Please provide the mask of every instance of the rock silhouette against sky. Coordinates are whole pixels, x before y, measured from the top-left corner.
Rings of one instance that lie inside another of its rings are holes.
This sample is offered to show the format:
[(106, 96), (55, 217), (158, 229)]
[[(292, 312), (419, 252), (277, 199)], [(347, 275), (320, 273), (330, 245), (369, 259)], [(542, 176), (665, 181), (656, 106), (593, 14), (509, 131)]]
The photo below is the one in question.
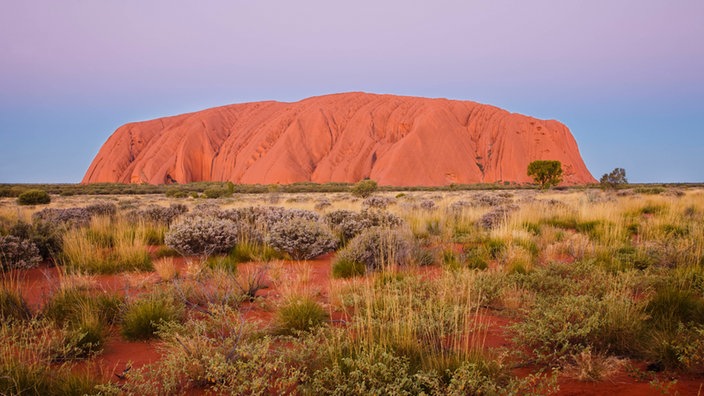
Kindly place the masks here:
[(555, 120), (542, 120), (508, 112), (499, 108), (467, 101), (359, 93), (345, 93), (314, 97), (292, 103), (270, 101), (229, 105), (176, 116), (126, 124), (116, 130), (99, 151), (83, 179), (83, 183), (110, 182), (162, 184), (202, 181), (229, 181), (248, 184), (264, 184), (304, 182), (355, 182), (365, 178), (373, 179), (382, 185), (409, 186), (435, 186), (456, 183), (530, 182), (525, 170), (531, 161), (542, 159), (562, 161), (565, 184), (579, 184), (595, 182), (580, 156), (576, 142), (566, 126)]

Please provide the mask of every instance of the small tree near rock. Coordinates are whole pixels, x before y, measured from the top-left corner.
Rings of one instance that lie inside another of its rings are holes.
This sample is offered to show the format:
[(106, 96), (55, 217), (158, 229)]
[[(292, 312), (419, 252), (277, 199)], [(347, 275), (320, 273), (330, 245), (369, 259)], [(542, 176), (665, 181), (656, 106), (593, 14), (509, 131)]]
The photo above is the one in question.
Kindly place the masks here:
[(527, 174), (533, 178), (536, 183), (540, 185), (541, 189), (549, 188), (558, 184), (562, 181), (562, 176), (563, 172), (561, 162), (556, 160), (537, 160), (532, 162), (528, 165)]
[(624, 168), (615, 168), (611, 173), (605, 174), (600, 178), (600, 183), (603, 188), (608, 189), (608, 188), (615, 189), (619, 187), (628, 183), (626, 176), (626, 172)]
[(379, 188), (377, 184), (374, 180), (366, 179), (358, 182), (351, 187), (350, 191), (353, 195), (358, 197), (365, 198), (369, 196)]

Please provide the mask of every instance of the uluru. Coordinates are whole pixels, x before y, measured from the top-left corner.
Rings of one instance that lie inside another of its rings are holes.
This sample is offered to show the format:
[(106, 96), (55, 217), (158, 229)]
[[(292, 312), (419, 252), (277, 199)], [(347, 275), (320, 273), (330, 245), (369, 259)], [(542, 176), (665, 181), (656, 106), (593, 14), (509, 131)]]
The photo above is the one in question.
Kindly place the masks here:
[(83, 183), (109, 182), (162, 184), (204, 181), (228, 181), (245, 184), (285, 184), (297, 182), (353, 182), (369, 178), (382, 185), (401, 186), (438, 186), (452, 184), (507, 182), (525, 183), (531, 181), (525, 172), (529, 163), (538, 159), (558, 160), (563, 164), (563, 184), (582, 184), (595, 182), (580, 156), (576, 141), (567, 127), (556, 120), (541, 120), (491, 106), (468, 101), (362, 93), (355, 92), (312, 97), (293, 103), (270, 101), (227, 105), (186, 114), (127, 124), (118, 128), (103, 145), (84, 176)]

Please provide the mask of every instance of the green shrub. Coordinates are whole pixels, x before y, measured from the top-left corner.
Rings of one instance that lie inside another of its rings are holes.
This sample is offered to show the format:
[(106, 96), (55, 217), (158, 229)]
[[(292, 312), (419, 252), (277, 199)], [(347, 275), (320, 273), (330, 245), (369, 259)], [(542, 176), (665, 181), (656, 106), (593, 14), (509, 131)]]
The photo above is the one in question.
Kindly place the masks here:
[(366, 271), (366, 266), (362, 263), (358, 263), (345, 258), (341, 258), (336, 260), (335, 260), (332, 266), (332, 274), (333, 278), (349, 278), (359, 276), (363, 276)]
[(590, 344), (600, 327), (599, 302), (594, 297), (585, 295), (579, 296), (568, 295), (557, 299), (539, 298), (532, 309), (528, 313), (524, 321), (511, 326), (515, 335), (514, 340), (517, 345), (523, 345), (532, 349), (533, 354), (538, 361), (549, 363), (563, 362), (572, 355), (580, 352)]
[(294, 335), (300, 332), (309, 331), (326, 323), (329, 317), (327, 313), (320, 304), (309, 297), (294, 297), (288, 301), (278, 309), (275, 320), (277, 333), (283, 335)]
[(128, 305), (125, 311), (122, 323), (122, 335), (129, 340), (140, 340), (149, 339), (155, 337), (160, 323), (165, 322), (180, 322), (183, 318), (184, 313), (183, 308), (172, 296), (161, 293), (155, 293), (143, 297)]
[(414, 375), (408, 359), (380, 350), (365, 351), (354, 356), (343, 358), (314, 372), (310, 381), (308, 394), (341, 395), (368, 395), (380, 394), (396, 395), (411, 395), (422, 394), (427, 387), (437, 381), (436, 377), (429, 380), (426, 375)]
[(230, 197), (232, 196), (232, 192), (225, 188), (215, 187), (211, 187), (213, 188), (208, 188), (203, 191), (203, 193), (207, 199), (215, 199), (225, 197)]
[(23, 205), (29, 205), (48, 204), (52, 201), (49, 195), (46, 191), (37, 189), (32, 189), (26, 191), (22, 193), (18, 196), (18, 204)]
[(648, 345), (646, 357), (655, 363), (655, 365), (665, 369), (678, 369), (691, 370), (704, 367), (704, 326), (693, 326), (680, 323), (675, 329), (661, 330), (657, 330), (652, 333)]
[(377, 190), (378, 186), (376, 182), (372, 180), (366, 179), (367, 180), (362, 180), (353, 185), (350, 189), (350, 191), (353, 195), (358, 197), (365, 198), (369, 196)]

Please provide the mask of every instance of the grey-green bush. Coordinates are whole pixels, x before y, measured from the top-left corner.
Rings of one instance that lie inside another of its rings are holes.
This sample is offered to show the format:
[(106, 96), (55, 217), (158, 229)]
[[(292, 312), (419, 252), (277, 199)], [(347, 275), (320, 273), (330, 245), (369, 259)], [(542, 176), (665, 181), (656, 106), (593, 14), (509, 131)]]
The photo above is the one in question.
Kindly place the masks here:
[(4, 270), (19, 269), (26, 269), (36, 267), (41, 261), (40, 253), (35, 244), (28, 240), (22, 239), (12, 235), (0, 236), (0, 269)]
[(184, 255), (200, 255), (207, 256), (217, 253), (224, 253), (229, 251), (235, 246), (238, 236), (238, 227), (233, 221), (225, 219), (221, 219), (209, 216), (196, 216), (184, 216), (170, 226), (169, 230), (165, 235), (165, 244), (169, 247)]
[(266, 242), (275, 249), (288, 253), (293, 260), (304, 260), (311, 259), (330, 251), (334, 250), (337, 244), (334, 236), (328, 227), (324, 224), (320, 222), (301, 217), (294, 217), (274, 224), (269, 230), (269, 234)]
[(373, 227), (363, 232), (352, 240), (345, 248), (339, 251), (336, 258), (336, 262), (344, 260), (364, 264), (368, 270), (378, 270), (388, 265), (399, 264), (406, 264), (409, 260), (411, 255), (412, 247), (411, 237), (408, 233), (401, 230), (397, 230), (380, 227)]

